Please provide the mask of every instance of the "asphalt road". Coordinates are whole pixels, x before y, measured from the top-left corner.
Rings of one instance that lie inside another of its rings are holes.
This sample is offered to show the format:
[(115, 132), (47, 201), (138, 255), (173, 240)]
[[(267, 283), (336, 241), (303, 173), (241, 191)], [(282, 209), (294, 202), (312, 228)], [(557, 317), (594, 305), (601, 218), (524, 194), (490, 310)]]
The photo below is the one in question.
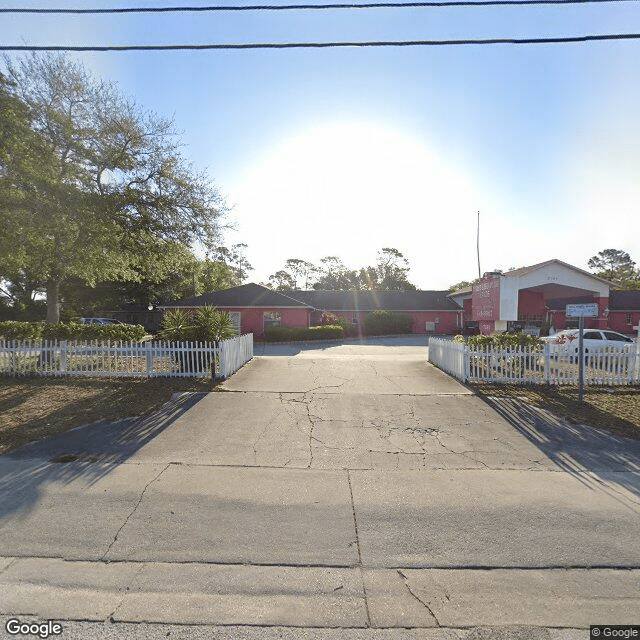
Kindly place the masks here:
[(640, 444), (588, 428), (560, 423), (547, 413), (515, 401), (495, 403), (498, 412), (426, 361), (426, 347), (414, 338), (366, 344), (268, 348), (213, 393), (180, 396), (154, 416), (108, 425), (91, 425), (0, 457), (0, 615), (62, 621), (66, 637), (170, 637), (356, 639), (586, 638), (590, 624), (640, 624)]

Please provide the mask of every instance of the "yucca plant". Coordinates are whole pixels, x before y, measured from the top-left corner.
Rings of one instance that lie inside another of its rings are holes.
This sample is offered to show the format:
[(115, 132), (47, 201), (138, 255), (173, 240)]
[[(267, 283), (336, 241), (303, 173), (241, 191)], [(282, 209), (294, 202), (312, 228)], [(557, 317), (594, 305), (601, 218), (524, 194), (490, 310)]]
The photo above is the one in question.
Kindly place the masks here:
[[(235, 336), (236, 333), (229, 314), (218, 310), (208, 305), (198, 309), (194, 315), (181, 309), (176, 309), (165, 314), (159, 336), (162, 340), (196, 342), (217, 342)], [(176, 357), (182, 371), (188, 370), (190, 360), (188, 355), (183, 352), (177, 352)], [(212, 368), (214, 364), (209, 355), (200, 353), (197, 357), (202, 368)]]
[(229, 313), (220, 311), (213, 307), (208, 305), (199, 309), (193, 317), (194, 333), (194, 339), (207, 342), (218, 342), (232, 337), (236, 335), (236, 331), (231, 320)]
[(163, 318), (161, 330), (159, 331), (158, 336), (160, 339), (170, 341), (180, 341), (194, 339), (189, 335), (193, 330), (193, 315), (181, 309), (177, 309), (166, 312)]

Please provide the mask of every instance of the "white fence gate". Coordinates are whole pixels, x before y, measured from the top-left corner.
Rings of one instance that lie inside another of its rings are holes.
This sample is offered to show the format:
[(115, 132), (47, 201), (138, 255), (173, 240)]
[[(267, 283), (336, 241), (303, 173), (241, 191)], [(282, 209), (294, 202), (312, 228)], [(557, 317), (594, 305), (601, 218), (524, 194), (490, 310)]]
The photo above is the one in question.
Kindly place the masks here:
[(253, 357), (253, 335), (249, 334), (218, 343), (149, 341), (141, 343), (48, 341), (0, 341), (0, 375), (19, 376), (33, 375), (44, 376), (148, 377), (205, 377), (226, 378)]
[[(548, 384), (577, 385), (579, 364), (574, 354), (554, 353), (550, 344), (537, 347), (499, 348), (486, 346), (482, 347), (472, 347), (444, 339), (432, 338), (429, 342), (429, 361), (464, 382), (487, 382), (517, 384)], [(586, 354), (584, 360), (584, 383), (591, 385), (627, 385), (640, 383), (640, 357), (637, 344), (619, 348), (608, 348), (599, 352)]]

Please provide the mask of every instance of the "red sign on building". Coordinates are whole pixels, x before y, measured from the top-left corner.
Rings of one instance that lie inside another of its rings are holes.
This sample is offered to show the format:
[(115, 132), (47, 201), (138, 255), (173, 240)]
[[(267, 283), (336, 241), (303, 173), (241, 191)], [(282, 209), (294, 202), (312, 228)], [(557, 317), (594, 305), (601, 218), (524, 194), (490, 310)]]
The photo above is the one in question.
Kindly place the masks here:
[(500, 275), (484, 277), (481, 281), (473, 285), (472, 298), (472, 314), (473, 320), (479, 321), (481, 333), (490, 333), (494, 328), (495, 321), (500, 319)]

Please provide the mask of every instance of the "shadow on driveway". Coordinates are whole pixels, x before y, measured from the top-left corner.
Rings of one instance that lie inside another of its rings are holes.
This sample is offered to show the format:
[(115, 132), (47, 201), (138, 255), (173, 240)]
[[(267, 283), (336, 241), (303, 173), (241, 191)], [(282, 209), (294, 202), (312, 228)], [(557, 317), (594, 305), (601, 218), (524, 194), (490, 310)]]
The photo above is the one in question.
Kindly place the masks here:
[(67, 484), (82, 477), (90, 486), (111, 472), (159, 434), (204, 397), (206, 393), (185, 393), (166, 403), (161, 409), (145, 416), (112, 422), (102, 421), (67, 431), (61, 434), (25, 445), (0, 457), (0, 519), (14, 512), (27, 510), (39, 499), (41, 486), (52, 481)]
[[(555, 464), (563, 471), (570, 473), (585, 485), (601, 488), (616, 486), (623, 488), (640, 498), (640, 441), (612, 434), (606, 431), (582, 424), (570, 424), (554, 415), (551, 411), (528, 404), (526, 400), (511, 396), (479, 395), (482, 399), (536, 446)], [(601, 411), (603, 421), (609, 416)]]

